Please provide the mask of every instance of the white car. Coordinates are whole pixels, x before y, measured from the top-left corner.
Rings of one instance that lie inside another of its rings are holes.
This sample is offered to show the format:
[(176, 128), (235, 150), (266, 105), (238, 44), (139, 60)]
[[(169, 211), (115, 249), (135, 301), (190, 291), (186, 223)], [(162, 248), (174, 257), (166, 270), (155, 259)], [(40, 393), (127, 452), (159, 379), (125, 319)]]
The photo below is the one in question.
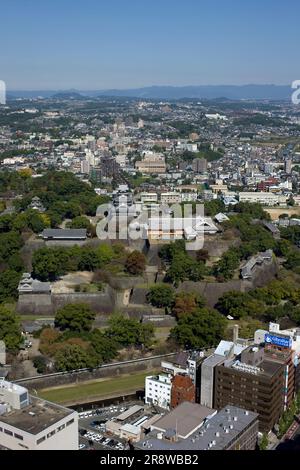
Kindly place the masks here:
[(87, 446), (85, 444), (79, 444), (79, 450), (83, 449)]

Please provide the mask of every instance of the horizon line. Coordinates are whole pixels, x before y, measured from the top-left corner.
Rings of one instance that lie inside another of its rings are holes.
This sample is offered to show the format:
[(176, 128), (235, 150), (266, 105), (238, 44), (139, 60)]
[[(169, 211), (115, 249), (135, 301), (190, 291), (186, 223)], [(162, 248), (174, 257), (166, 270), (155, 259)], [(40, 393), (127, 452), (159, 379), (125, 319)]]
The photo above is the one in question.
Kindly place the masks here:
[(103, 92), (112, 90), (116, 91), (131, 90), (147, 88), (184, 88), (207, 87), (241, 87), (258, 86), (265, 87), (263, 86), (284, 87), (291, 87), (291, 84), (260, 83), (253, 83), (237, 84), (231, 83), (233, 84), (210, 84), (188, 85), (147, 85), (130, 87), (116, 88), (118, 87), (106, 88), (83, 88), (79, 87), (75, 88), (74, 87), (66, 88), (53, 87), (45, 88), (7, 88), (7, 92), (26, 91), (26, 92), (51, 91), (103, 91)]

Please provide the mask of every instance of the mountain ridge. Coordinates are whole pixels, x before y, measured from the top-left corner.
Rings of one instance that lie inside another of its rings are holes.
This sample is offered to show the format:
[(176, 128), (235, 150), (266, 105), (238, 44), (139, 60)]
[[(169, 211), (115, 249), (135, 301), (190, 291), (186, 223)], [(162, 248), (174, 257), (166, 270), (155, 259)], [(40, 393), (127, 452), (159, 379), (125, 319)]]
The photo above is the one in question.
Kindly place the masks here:
[(226, 98), (232, 100), (287, 100), (291, 98), (292, 90), (290, 86), (286, 85), (279, 85), (267, 84), (263, 85), (251, 84), (246, 85), (226, 85), (172, 86), (165, 85), (165, 86), (156, 85), (147, 87), (123, 89), (93, 90), (26, 90), (8, 90), (8, 96), (11, 98), (36, 98), (40, 96), (47, 98), (55, 97), (55, 95), (62, 95), (75, 94), (88, 97), (123, 97), (145, 99), (181, 99), (185, 98), (202, 99), (211, 99)]

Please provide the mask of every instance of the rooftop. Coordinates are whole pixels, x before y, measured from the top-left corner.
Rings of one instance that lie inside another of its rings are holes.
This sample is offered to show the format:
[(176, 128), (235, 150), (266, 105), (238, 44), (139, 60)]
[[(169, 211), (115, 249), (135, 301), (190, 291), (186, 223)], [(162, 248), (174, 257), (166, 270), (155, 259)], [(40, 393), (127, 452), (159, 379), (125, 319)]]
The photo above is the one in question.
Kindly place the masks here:
[(189, 435), (197, 429), (206, 418), (214, 413), (216, 411), (207, 407), (197, 404), (189, 402), (183, 402), (173, 410), (169, 413), (164, 416), (151, 427), (161, 431), (166, 431), (169, 429), (177, 429), (178, 436), (184, 437)]
[(50, 426), (58, 422), (67, 416), (72, 414), (74, 411), (56, 404), (31, 396), (30, 397), (30, 404), (24, 408), (20, 409), (14, 409), (0, 416), (0, 422), (13, 426), (19, 429), (34, 435), (37, 435)]
[(250, 412), (234, 406), (228, 406), (221, 410), (205, 422), (203, 426), (186, 439), (170, 440), (167, 433), (161, 438), (157, 438), (157, 433), (152, 432), (147, 439), (139, 442), (136, 447), (143, 450), (174, 450), (185, 451), (208, 450), (225, 450), (229, 447), (230, 443), (236, 439), (243, 431), (248, 426), (255, 423), (258, 417), (257, 413)]
[(127, 410), (116, 417), (117, 420), (123, 421), (132, 416), (143, 409), (143, 407), (138, 405), (134, 405)]
[(233, 369), (237, 370), (246, 374), (251, 374), (259, 376), (263, 378), (264, 377), (270, 378), (275, 375), (282, 366), (282, 363), (277, 362), (270, 360), (265, 359), (259, 363), (257, 367), (250, 365), (242, 363), (236, 360), (226, 361), (223, 366)]
[(87, 230), (85, 229), (44, 229), (41, 235), (43, 238), (56, 239), (85, 239), (87, 235)]

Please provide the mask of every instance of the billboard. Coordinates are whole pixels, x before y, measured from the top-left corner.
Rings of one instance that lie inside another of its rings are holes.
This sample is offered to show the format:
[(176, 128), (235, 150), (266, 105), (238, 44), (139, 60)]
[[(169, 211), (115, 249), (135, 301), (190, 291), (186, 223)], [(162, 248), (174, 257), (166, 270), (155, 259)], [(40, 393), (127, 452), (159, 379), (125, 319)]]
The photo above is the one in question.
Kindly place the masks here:
[(273, 345), (289, 348), (291, 348), (292, 344), (292, 342), (291, 338), (287, 337), (282, 337), (274, 335), (268, 333), (266, 334), (265, 335), (265, 343), (270, 344), (275, 344)]

